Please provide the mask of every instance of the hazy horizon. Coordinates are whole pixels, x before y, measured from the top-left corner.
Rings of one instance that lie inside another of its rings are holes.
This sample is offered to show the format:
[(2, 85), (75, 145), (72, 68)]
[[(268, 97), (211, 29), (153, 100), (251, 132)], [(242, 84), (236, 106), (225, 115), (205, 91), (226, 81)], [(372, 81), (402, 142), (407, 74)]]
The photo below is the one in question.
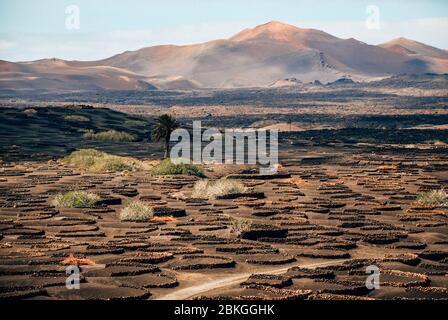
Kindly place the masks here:
[[(448, 48), (448, 40), (440, 30), (448, 30), (448, 3), (439, 0), (427, 1), (416, 0), (410, 1), (337, 1), (301, 1), (283, 0), (275, 2), (269, 1), (246, 1), (242, 3), (233, 0), (224, 2), (195, 0), (191, 1), (168, 0), (163, 3), (152, 1), (130, 0), (131, 5), (124, 5), (116, 1), (89, 1), (85, 0), (71, 1), (44, 0), (33, 2), (21, 0), (5, 0), (0, 3), (0, 59), (11, 61), (28, 61), (46, 58), (57, 58), (69, 60), (97, 60), (130, 50), (136, 50), (144, 47), (167, 44), (182, 45), (198, 43), (230, 37), (246, 28), (250, 28), (275, 20), (294, 25), (301, 28), (315, 28), (344, 39), (350, 38), (376, 45), (398, 37), (404, 37), (443, 49)], [(76, 5), (79, 10), (79, 28), (67, 28), (66, 21), (70, 13), (65, 13), (69, 5)], [(365, 22), (373, 14), (368, 8), (372, 5), (379, 9), (378, 28), (367, 28)]]

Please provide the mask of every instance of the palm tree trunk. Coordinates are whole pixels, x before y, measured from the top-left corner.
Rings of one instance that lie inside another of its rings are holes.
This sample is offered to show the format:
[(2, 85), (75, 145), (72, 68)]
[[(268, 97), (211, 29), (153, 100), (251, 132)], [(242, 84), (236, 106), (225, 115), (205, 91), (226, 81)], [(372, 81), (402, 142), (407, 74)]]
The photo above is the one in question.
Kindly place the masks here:
[(167, 135), (165, 138), (164, 153), (164, 157), (165, 159), (169, 157), (170, 145), (170, 135)]

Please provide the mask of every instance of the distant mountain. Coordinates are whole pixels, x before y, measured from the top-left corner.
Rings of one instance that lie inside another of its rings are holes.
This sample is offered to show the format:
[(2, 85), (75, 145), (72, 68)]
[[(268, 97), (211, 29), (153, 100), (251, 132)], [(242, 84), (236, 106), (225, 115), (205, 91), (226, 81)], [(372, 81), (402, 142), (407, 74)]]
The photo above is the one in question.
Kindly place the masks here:
[(4, 61), (0, 61), (0, 90), (36, 90), (59, 91), (86, 90), (100, 90), (104, 89), (119, 90), (156, 90), (157, 88), (151, 84), (145, 81), (145, 77), (126, 70), (107, 66), (96, 65), (80, 67), (75, 63), (57, 59), (45, 59), (27, 63), (13, 63)]
[(427, 57), (442, 59), (448, 59), (448, 53), (446, 50), (440, 49), (412, 40), (401, 37), (401, 38), (394, 39), (390, 41), (380, 45), (382, 47), (392, 51), (401, 50), (405, 53), (409, 55), (419, 55)]
[(426, 65), (429, 71), (436, 73), (446, 73), (448, 69), (448, 51), (433, 47), (416, 41), (403, 38), (397, 38), (381, 45), (380, 46), (390, 51), (399, 52), (404, 54), (411, 58), (417, 59), (423, 61)]
[(168, 45), (149, 47), (134, 51), (128, 51), (103, 60), (86, 62), (57, 60), (53, 59), (22, 63), (0, 62), (0, 89), (38, 89), (71, 90), (102, 89), (132, 89), (136, 90), (161, 89), (189, 90), (204, 87), (226, 88), (233, 87), (274, 86), (292, 85), (290, 78), (297, 82), (312, 82), (317, 80), (323, 83), (332, 82), (342, 78), (349, 78), (355, 80), (367, 80), (380, 77), (401, 74), (444, 73), (448, 72), (448, 52), (414, 41), (400, 38), (378, 46), (368, 44), (352, 39), (340, 39), (322, 31), (311, 29), (303, 29), (275, 21), (245, 30), (228, 39), (212, 41), (200, 44), (181, 46)]

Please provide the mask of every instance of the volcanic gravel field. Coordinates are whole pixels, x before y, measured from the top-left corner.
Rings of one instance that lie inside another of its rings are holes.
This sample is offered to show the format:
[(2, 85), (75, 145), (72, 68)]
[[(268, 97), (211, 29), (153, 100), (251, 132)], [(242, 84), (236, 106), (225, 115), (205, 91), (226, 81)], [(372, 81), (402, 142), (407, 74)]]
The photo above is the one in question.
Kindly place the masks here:
[[(55, 162), (0, 162), (0, 299), (49, 299), (281, 299), (448, 299), (448, 211), (446, 207), (424, 207), (417, 204), (416, 195), (421, 192), (446, 188), (448, 179), (448, 154), (446, 149), (398, 148), (388, 145), (343, 144), (320, 147), (299, 147), (291, 136), (287, 142), (282, 141), (280, 159), (281, 167), (277, 175), (263, 176), (245, 167), (233, 166), (231, 172), (224, 173), (218, 166), (208, 165), (205, 172), (208, 176), (240, 179), (251, 192), (234, 195), (231, 199), (203, 200), (190, 199), (188, 195), (197, 178), (189, 176), (153, 176), (143, 173), (90, 173)], [(50, 200), (59, 192), (74, 189), (87, 190), (102, 196), (94, 209), (60, 209), (53, 206)], [(138, 199), (155, 208), (155, 217), (149, 222), (123, 222), (117, 217), (123, 204), (128, 199)], [(67, 276), (63, 260), (70, 257), (89, 259), (89, 264), (80, 263), (81, 281), (79, 290), (68, 290), (65, 285)], [(373, 265), (380, 269), (380, 289), (370, 290), (366, 286), (366, 268)], [(250, 228), (238, 234), (230, 232), (231, 217), (242, 217), (251, 221)]]

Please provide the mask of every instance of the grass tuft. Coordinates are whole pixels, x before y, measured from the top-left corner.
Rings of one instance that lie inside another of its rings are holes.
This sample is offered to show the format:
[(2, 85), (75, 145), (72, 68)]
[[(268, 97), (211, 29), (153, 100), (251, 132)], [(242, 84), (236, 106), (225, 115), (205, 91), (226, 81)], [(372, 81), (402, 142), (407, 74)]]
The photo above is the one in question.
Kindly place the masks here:
[(169, 159), (163, 159), (160, 163), (155, 165), (151, 170), (152, 175), (189, 175), (193, 176), (204, 177), (203, 172), (199, 166), (193, 164), (187, 163), (174, 163)]
[(57, 194), (55, 198), (53, 199), (52, 204), (57, 207), (66, 208), (90, 208), (95, 207), (96, 202), (101, 199), (96, 194), (90, 193), (83, 191), (68, 191), (70, 192), (61, 193)]
[(139, 222), (146, 221), (150, 220), (153, 216), (153, 208), (150, 207), (139, 201), (133, 201), (126, 203), (124, 207), (120, 213), (119, 217), (121, 221), (132, 221)]
[(89, 130), (81, 136), (85, 139), (89, 140), (102, 141), (123, 142), (131, 142), (136, 141), (136, 137), (126, 132), (119, 131), (113, 130), (104, 131), (96, 133), (92, 130)]
[(140, 127), (148, 125), (148, 122), (143, 120), (126, 120), (125, 123), (126, 126), (135, 127)]
[(423, 206), (428, 206), (432, 207), (439, 206), (444, 206), (444, 207), (448, 206), (448, 196), (445, 190), (434, 190), (430, 191), (421, 193), (417, 196), (417, 203)]
[(246, 231), (250, 230), (250, 228), (252, 224), (252, 222), (248, 219), (236, 217), (230, 217), (230, 221), (231, 223), (230, 228), (230, 232), (239, 235), (243, 232)]
[(66, 115), (68, 116), (64, 116), (64, 120), (70, 122), (88, 122), (91, 120), (88, 117), (80, 115)]
[(219, 196), (223, 196), (233, 194), (243, 193), (247, 191), (247, 189), (241, 181), (229, 179), (221, 179), (219, 180), (205, 180), (197, 181), (193, 187), (192, 198), (198, 198), (215, 199)]
[(76, 166), (76, 167), (96, 172), (122, 172), (141, 171), (150, 168), (144, 162), (130, 157), (124, 157), (113, 155), (94, 149), (81, 149), (71, 153), (62, 160), (63, 163)]

